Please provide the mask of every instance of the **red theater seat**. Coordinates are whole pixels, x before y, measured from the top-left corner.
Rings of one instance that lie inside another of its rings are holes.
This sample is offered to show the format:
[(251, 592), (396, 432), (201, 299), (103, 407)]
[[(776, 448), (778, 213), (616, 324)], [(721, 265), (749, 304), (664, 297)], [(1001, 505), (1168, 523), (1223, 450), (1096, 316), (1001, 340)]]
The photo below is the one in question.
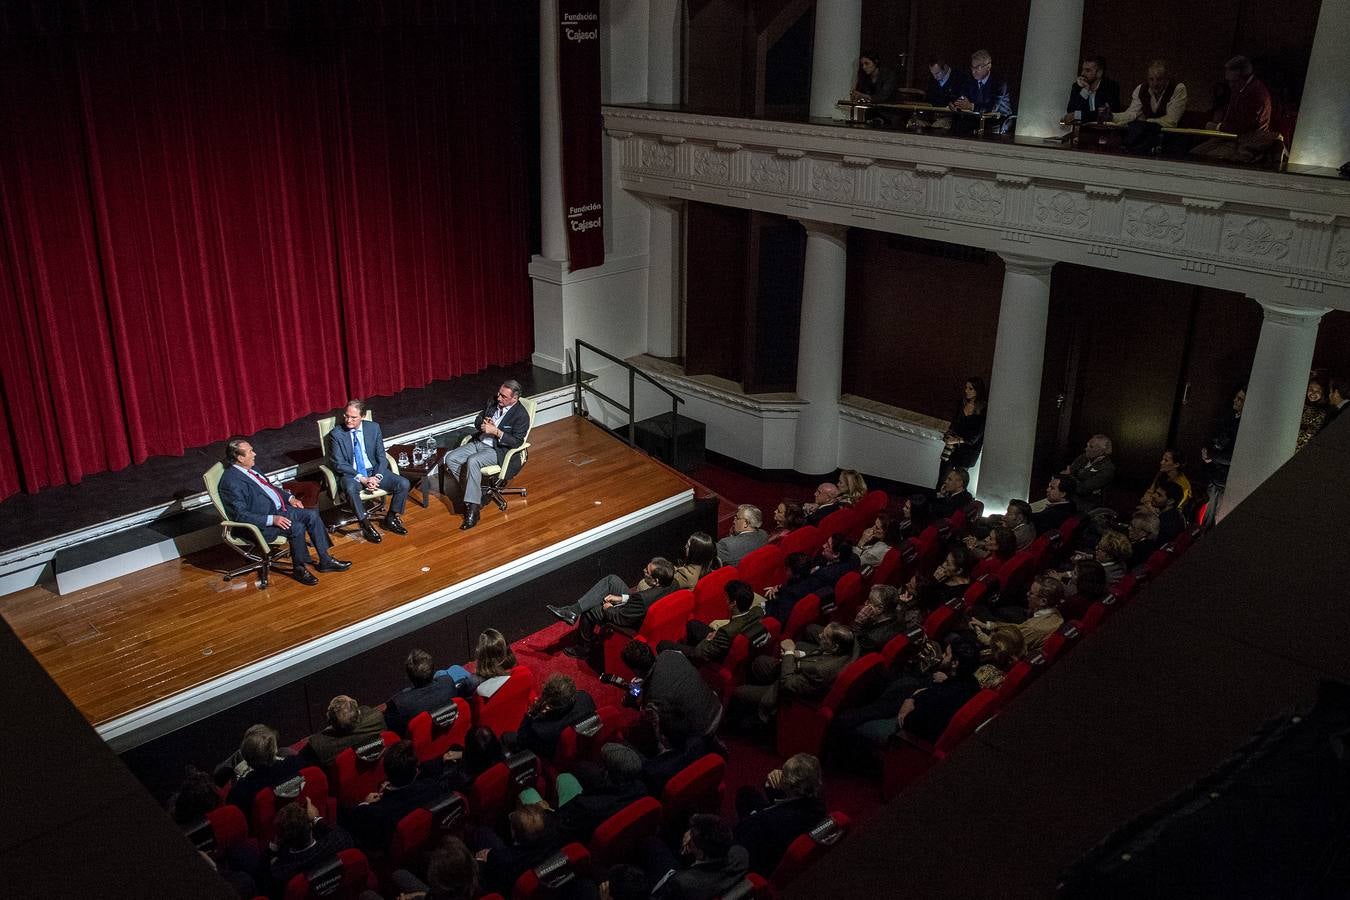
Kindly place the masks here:
[(721, 807), (724, 791), (725, 760), (719, 754), (711, 753), (696, 760), (679, 772), (666, 783), (660, 799), (666, 827), (684, 829), (690, 815), (701, 812), (717, 813)]
[(838, 712), (867, 702), (880, 692), (884, 682), (885, 664), (880, 653), (870, 653), (852, 662), (841, 672), (824, 699), (818, 705), (798, 699), (786, 693), (781, 697), (777, 720), (777, 750), (779, 755), (785, 758), (797, 753), (809, 753), (819, 757), (829, 725)]
[[(624, 628), (612, 627), (611, 633), (606, 636), (603, 643), (604, 659), (604, 671), (630, 679), (634, 674), (621, 657), (622, 650), (634, 638), (644, 641), (654, 649), (664, 640), (683, 642), (685, 638), (685, 626), (693, 612), (695, 597), (693, 590), (681, 589), (673, 592), (660, 599), (647, 610), (641, 626), (636, 632)], [(724, 605), (721, 617), (725, 617), (726, 610)]]
[(369, 863), (364, 853), (356, 849), (347, 849), (339, 852), (334, 859), (296, 875), (286, 884), (284, 895), (285, 900), (319, 900), (355, 900), (368, 886), (372, 888)]
[(783, 627), (782, 634), (783, 638), (795, 640), (799, 638), (806, 626), (817, 622), (821, 614), (821, 598), (814, 593), (807, 595), (796, 602), (792, 607), (790, 615)]
[[(694, 589), (693, 619), (706, 623), (726, 618), (728, 609), (725, 590), (727, 583), (740, 577), (737, 567), (725, 566), (709, 573), (699, 580)], [(683, 641), (683, 633), (677, 640)]]
[[(420, 713), (409, 721), (408, 730), (419, 763), (424, 763), (441, 756), (454, 745), (462, 745), (468, 732), (472, 726), (472, 716), (470, 704), (461, 698), (453, 698), (452, 703), (436, 711)], [(357, 802), (366, 795), (360, 794)]]
[(785, 557), (794, 552), (802, 552), (814, 557), (818, 552), (825, 538), (823, 531), (815, 526), (806, 525), (793, 531), (784, 537), (779, 545)]
[(556, 895), (589, 869), (590, 855), (585, 846), (578, 843), (570, 843), (561, 848), (557, 853), (520, 875), (515, 883), (512, 893), (513, 900), (536, 900)]
[(528, 667), (519, 664), (513, 670), (508, 680), (488, 699), (475, 694), (470, 701), (473, 722), (478, 725), (486, 726), (498, 736), (518, 728), (529, 706), (534, 683), (534, 676)]
[(737, 567), (741, 579), (750, 584), (755, 591), (761, 594), (766, 587), (781, 584), (785, 578), (784, 565), (785, 554), (779, 545), (766, 545), (755, 550), (743, 557)]
[(592, 837), (589, 849), (595, 864), (602, 868), (633, 858), (637, 848), (645, 839), (658, 833), (662, 822), (662, 807), (658, 801), (650, 797), (643, 797), (620, 810), (597, 827)]
[(378, 737), (356, 748), (347, 748), (338, 754), (328, 771), (330, 786), (340, 806), (344, 808), (357, 805), (370, 793), (377, 789), (384, 781), (383, 756), (384, 749), (400, 740), (399, 735), (390, 731), (384, 731)]
[(936, 743), (931, 744), (902, 731), (883, 755), (883, 772), (882, 795), (888, 802), (935, 764), (944, 759), (962, 741), (996, 713), (1003, 698), (998, 690), (983, 689), (957, 711)]
[(846, 836), (851, 826), (851, 821), (847, 815), (838, 811), (830, 813), (828, 817), (809, 832), (798, 837), (790, 845), (769, 880), (770, 887), (775, 893), (783, 891), (804, 871), (820, 859)]
[[(270, 843), (274, 836), (274, 821), (277, 811), (290, 802), (303, 802), (305, 798), (311, 800), (321, 815), (332, 816), (336, 814), (336, 801), (329, 797), (328, 782), (325, 773), (318, 767), (310, 766), (302, 769), (299, 776), (304, 782), (298, 798), (280, 799), (273, 788), (266, 788), (258, 792), (254, 800), (251, 818), (251, 827), (254, 836), (264, 843)], [(277, 791), (284, 786), (279, 785)]]
[(857, 571), (844, 573), (837, 581), (834, 590), (834, 609), (831, 617), (833, 621), (851, 625), (858, 611), (865, 599), (865, 594), (863, 578)]

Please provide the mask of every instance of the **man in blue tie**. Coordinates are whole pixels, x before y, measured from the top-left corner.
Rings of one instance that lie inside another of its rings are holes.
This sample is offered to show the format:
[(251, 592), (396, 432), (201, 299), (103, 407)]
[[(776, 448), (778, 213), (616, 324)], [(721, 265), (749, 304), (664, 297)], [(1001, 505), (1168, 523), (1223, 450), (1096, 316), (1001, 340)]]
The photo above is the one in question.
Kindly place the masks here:
[[(959, 89), (959, 96), (950, 104), (953, 109), (969, 112), (986, 113), (1000, 113), (1004, 118), (996, 129), (1000, 133), (1006, 131), (1007, 119), (1012, 113), (1011, 95), (1006, 80), (992, 73), (992, 58), (987, 50), (977, 50), (971, 57), (970, 73), (963, 81)], [(970, 130), (970, 123), (962, 123), (962, 130)], [(968, 117), (957, 117), (964, 120)]]
[(305, 508), (295, 496), (271, 483), (255, 466), (256, 452), (246, 438), (234, 437), (227, 441), (224, 460), (226, 467), (219, 483), (219, 493), (227, 514), (231, 520), (255, 525), (269, 542), (282, 532), (287, 533), (291, 549), (294, 577), (303, 584), (314, 585), (319, 581), (306, 567), (312, 564), (305, 542), (307, 533), (319, 557), (317, 570), (321, 572), (346, 571), (352, 563), (334, 558), (329, 553), (330, 544), (326, 530), (317, 510)]
[(330, 432), (328, 457), (348, 497), (352, 498), (363, 536), (372, 543), (379, 543), (383, 537), (368, 519), (365, 507), (359, 500), (359, 491), (383, 489), (391, 495), (384, 519), (384, 529), (404, 536), (408, 532), (401, 519), (410, 488), (410, 481), (389, 468), (380, 427), (376, 422), (364, 420), (365, 406), (363, 401), (354, 398), (345, 407), (339, 427)]

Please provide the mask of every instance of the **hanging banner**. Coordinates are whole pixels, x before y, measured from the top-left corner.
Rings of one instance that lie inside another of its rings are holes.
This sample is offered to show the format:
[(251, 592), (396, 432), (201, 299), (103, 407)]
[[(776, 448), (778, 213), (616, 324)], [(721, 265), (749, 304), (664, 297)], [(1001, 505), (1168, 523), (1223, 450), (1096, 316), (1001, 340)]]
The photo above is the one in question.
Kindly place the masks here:
[(600, 29), (599, 0), (558, 0), (558, 52), (560, 115), (560, 132), (564, 211), (568, 237), (569, 270), (576, 271), (604, 263), (602, 126), (600, 78)]

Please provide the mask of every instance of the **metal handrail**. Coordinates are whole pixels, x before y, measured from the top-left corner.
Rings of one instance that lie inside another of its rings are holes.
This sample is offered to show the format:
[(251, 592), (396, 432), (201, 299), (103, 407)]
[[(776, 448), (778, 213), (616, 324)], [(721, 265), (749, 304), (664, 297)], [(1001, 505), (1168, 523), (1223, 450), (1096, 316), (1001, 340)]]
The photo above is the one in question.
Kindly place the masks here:
[[(632, 364), (578, 338), (575, 342), (574, 360), (575, 364), (574, 379), (574, 413), (583, 416), (582, 397), (583, 387), (628, 415), (627, 434), (630, 447), (636, 447), (635, 434), (635, 380), (638, 375), (671, 398), (671, 465), (676, 463), (678, 407), (685, 400)], [(582, 383), (584, 368), (581, 363), (581, 352), (583, 347), (626, 369), (628, 373), (628, 406), (624, 405), (591, 385)]]

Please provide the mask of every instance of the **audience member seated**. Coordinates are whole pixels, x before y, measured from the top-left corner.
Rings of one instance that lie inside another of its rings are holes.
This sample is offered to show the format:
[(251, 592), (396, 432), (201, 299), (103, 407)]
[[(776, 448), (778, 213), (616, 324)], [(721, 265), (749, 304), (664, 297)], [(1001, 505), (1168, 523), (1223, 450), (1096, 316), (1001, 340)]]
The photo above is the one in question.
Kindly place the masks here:
[(228, 802), (240, 808), (246, 817), (251, 816), (254, 797), (265, 788), (273, 788), (298, 775), (307, 762), (300, 755), (283, 755), (278, 752), (278, 740), (276, 731), (265, 725), (259, 724), (250, 727), (246, 732), (240, 746), (239, 753), (245, 772), (236, 778), (226, 798)]
[(326, 711), (327, 727), (310, 737), (302, 755), (307, 756), (325, 768), (331, 765), (341, 751), (349, 747), (355, 747), (379, 735), (387, 727), (383, 712), (379, 708), (361, 705), (350, 696), (340, 695), (331, 699)]
[[(1006, 79), (993, 74), (992, 58), (987, 50), (977, 50), (971, 57), (970, 70), (958, 89), (958, 97), (950, 104), (953, 109), (979, 113), (998, 113), (1005, 117), (996, 130), (1001, 133), (1007, 131), (1008, 118), (1012, 113), (1012, 99)], [(965, 125), (963, 130), (969, 130), (971, 126)]]
[(1026, 655), (1025, 640), (1020, 631), (1012, 628), (995, 627), (990, 635), (990, 643), (980, 651), (980, 665), (974, 672), (975, 679), (981, 688), (998, 688), (1011, 668)]
[(481, 889), (498, 893), (505, 897), (511, 896), (516, 881), (522, 874), (550, 857), (565, 843), (557, 836), (554, 822), (541, 804), (528, 804), (511, 812), (508, 817), (509, 844), (490, 828), (476, 828), (471, 836), (471, 843), (478, 848), (475, 857), (479, 864)]
[(1219, 505), (1229, 472), (1232, 454), (1246, 398), (1245, 386), (1240, 386), (1234, 394), (1230, 412), (1223, 415), (1206, 445), (1201, 448), (1200, 457), (1206, 468), (1205, 473), (1209, 483), (1208, 496), (1208, 516), (1211, 521), (1219, 512)]
[(828, 515), (844, 507), (839, 498), (839, 487), (833, 483), (826, 482), (819, 485), (815, 491), (813, 501), (802, 505), (803, 510), (806, 515), (806, 524), (817, 525)]
[[(588, 842), (595, 829), (607, 819), (631, 803), (648, 794), (642, 778), (643, 760), (639, 753), (625, 744), (611, 742), (602, 746), (599, 767), (589, 764), (579, 764), (575, 771), (575, 780), (581, 791), (564, 798), (563, 784), (572, 777), (565, 774), (559, 777), (559, 807), (556, 812), (546, 813), (550, 823), (556, 830), (556, 839), (553, 850), (571, 841)], [(528, 790), (522, 797), (522, 803), (528, 802)]]
[(1333, 377), (1328, 379), (1328, 425), (1336, 419), (1350, 402), (1350, 390), (1347, 386), (1346, 380), (1340, 377)]
[(1079, 76), (1070, 87), (1063, 124), (1071, 124), (1075, 121), (1094, 122), (1121, 109), (1119, 84), (1107, 76), (1105, 57), (1096, 56), (1082, 59)]
[(441, 768), (438, 761), (426, 774), (421, 772), (410, 740), (402, 740), (386, 748), (383, 755), (385, 782), (356, 806), (342, 811), (339, 820), (361, 846), (372, 851), (384, 850), (400, 820), (415, 809), (433, 804), (451, 790), (439, 776)]
[(655, 885), (649, 896), (658, 900), (715, 900), (739, 884), (750, 870), (749, 852), (736, 842), (730, 825), (717, 815), (699, 813), (690, 817), (689, 824), (681, 840), (678, 858), (660, 838), (649, 838), (641, 850), (644, 870)]
[(660, 715), (657, 721), (656, 740), (651, 753), (644, 759), (642, 778), (652, 796), (659, 797), (669, 781), (692, 763), (711, 753), (727, 754), (726, 749), (710, 734), (691, 734), (688, 722), (678, 714)]
[(1147, 562), (1148, 558), (1159, 548), (1160, 519), (1155, 510), (1141, 508), (1134, 513), (1128, 526), (1127, 535), (1131, 545), (1131, 554), (1128, 568), (1132, 569)]
[(1064, 585), (1057, 579), (1048, 575), (1041, 575), (1034, 579), (1027, 596), (1027, 619), (1014, 625), (1004, 622), (972, 619), (971, 624), (981, 645), (989, 645), (991, 632), (997, 627), (1011, 627), (1020, 631), (1025, 643), (1027, 653), (1033, 654), (1039, 651), (1046, 637), (1058, 630), (1064, 623), (1063, 617), (1057, 608), (1065, 595)]
[(1296, 442), (1295, 451), (1301, 450), (1329, 422), (1329, 408), (1326, 402), (1325, 391), (1326, 375), (1314, 370), (1310, 375)]
[(594, 701), (588, 692), (577, 690), (574, 680), (565, 674), (555, 673), (544, 682), (538, 697), (527, 711), (515, 735), (516, 748), (532, 751), (540, 757), (551, 758), (556, 751), (559, 738), (564, 729), (590, 718), (597, 711)]
[(1008, 561), (1019, 549), (1016, 535), (1011, 528), (1001, 525), (990, 529), (983, 540), (969, 534), (962, 540), (965, 546), (976, 560), (983, 560), (992, 556), (1003, 562)]
[(768, 600), (764, 615), (775, 617), (782, 623), (786, 623), (795, 604), (809, 594), (815, 593), (824, 601), (832, 598), (835, 585), (839, 578), (848, 572), (858, 570), (858, 557), (853, 553), (852, 542), (842, 534), (837, 533), (824, 540), (818, 555), (812, 562), (810, 572), (803, 577), (791, 578), (781, 586), (766, 588), (765, 595)]
[(895, 586), (880, 584), (871, 588), (866, 602), (859, 609), (851, 626), (855, 636), (859, 654), (878, 652), (893, 638), (909, 629), (899, 615), (900, 591)]
[(866, 494), (868, 490), (866, 482), (861, 473), (852, 469), (842, 469), (837, 480), (838, 500), (841, 505), (852, 506), (861, 500)]
[(953, 467), (948, 472), (941, 486), (929, 504), (929, 511), (933, 519), (944, 519), (969, 505), (973, 499), (968, 490), (969, 474), (965, 468)]
[(774, 512), (775, 530), (767, 543), (777, 544), (788, 534), (807, 524), (805, 511), (802, 504), (798, 501), (785, 499), (779, 503)]
[(1032, 521), (1033, 515), (1031, 506), (1027, 501), (1019, 499), (1010, 500), (1008, 507), (1000, 523), (1013, 531), (1018, 551), (1024, 549), (1034, 541), (1037, 535), (1036, 528)]
[[(974, 674), (980, 663), (980, 647), (968, 637), (959, 633), (948, 636), (936, 664), (924, 668), (920, 674), (910, 671), (903, 672), (889, 683), (881, 695), (871, 703), (839, 712), (832, 725), (832, 742), (842, 742), (841, 750), (854, 752), (858, 760), (868, 759), (861, 748), (885, 745), (903, 726), (925, 740), (934, 741), (956, 710), (979, 689)], [(920, 716), (911, 723), (905, 720), (918, 707)], [(918, 705), (917, 697), (933, 691)]]
[(677, 651), (669, 650), (654, 654), (651, 647), (642, 641), (633, 640), (622, 649), (621, 658), (642, 682), (641, 707), (645, 713), (653, 714), (658, 722), (676, 717), (687, 725), (689, 733), (696, 736), (713, 734), (722, 720), (722, 702), (699, 674), (687, 657)]
[[(223, 804), (222, 798), (210, 774), (189, 766), (183, 784), (169, 799), (168, 808), (175, 823), (185, 829), (191, 828)], [(232, 885), (242, 898), (253, 898), (257, 893), (258, 882), (262, 875), (263, 858), (256, 841), (244, 840), (226, 848), (216, 847), (209, 857), (221, 877)]]
[[(716, 552), (716, 544), (709, 534), (699, 531), (690, 535), (686, 542), (683, 559), (675, 569), (674, 576), (674, 584), (677, 589), (693, 589), (700, 578), (723, 565)], [(645, 576), (636, 587), (640, 591), (648, 590), (659, 585), (657, 581), (650, 576)]]
[(724, 622), (705, 623), (692, 619), (686, 626), (686, 643), (682, 644), (671, 641), (662, 641), (658, 646), (659, 651), (674, 650), (687, 656), (696, 664), (719, 664), (725, 659), (736, 636), (743, 633), (752, 643), (764, 632), (763, 609), (755, 603), (756, 597), (750, 585), (744, 581), (732, 580), (725, 587), (728, 617)]
[(738, 705), (752, 708), (745, 711), (747, 725), (752, 723), (750, 716), (757, 717), (759, 724), (766, 724), (776, 715), (781, 697), (786, 694), (807, 701), (818, 701), (826, 695), (835, 680), (854, 657), (855, 636), (849, 628), (832, 622), (821, 631), (815, 652), (799, 651), (792, 639), (784, 639), (781, 643), (781, 657), (777, 659), (764, 655), (757, 657), (751, 665), (749, 682), (737, 688), (733, 696)]
[(1228, 60), (1224, 67), (1224, 80), (1228, 88), (1228, 99), (1221, 118), (1209, 126), (1231, 134), (1246, 135), (1255, 132), (1269, 132), (1272, 112), (1272, 97), (1267, 87), (1261, 79), (1255, 78), (1253, 65), (1247, 57), (1239, 55)]
[(861, 56), (853, 90), (850, 93), (850, 99), (857, 101), (866, 101), (880, 103), (893, 102), (898, 84), (898, 77), (895, 68), (881, 65), (879, 55), (874, 51), (866, 51)]
[(907, 497), (902, 504), (897, 536), (902, 540), (916, 538), (932, 523), (933, 515), (928, 494), (914, 494)]
[(1153, 491), (1152, 502), (1159, 519), (1159, 531), (1158, 538), (1161, 543), (1166, 543), (1176, 538), (1186, 527), (1185, 519), (1180, 509), (1183, 492), (1181, 486), (1177, 482), (1163, 481)]
[(503, 634), (494, 628), (487, 628), (480, 634), (475, 649), (475, 671), (471, 680), (473, 690), (479, 697), (490, 698), (506, 683), (517, 664), (517, 660)]
[(1165, 60), (1157, 59), (1148, 64), (1145, 81), (1137, 85), (1132, 93), (1129, 106), (1123, 111), (1113, 113), (1111, 120), (1117, 124), (1127, 125), (1138, 122), (1154, 125), (1160, 128), (1178, 127), (1187, 105), (1187, 92), (1184, 84), (1173, 80), (1169, 77)]
[(647, 609), (654, 603), (677, 589), (674, 580), (674, 568), (670, 561), (661, 557), (654, 557), (645, 568), (644, 577), (652, 586), (645, 588), (628, 588), (617, 574), (605, 576), (587, 591), (577, 603), (562, 607), (549, 605), (548, 610), (569, 624), (578, 625), (577, 633), (580, 643), (566, 649), (568, 655), (583, 658), (589, 655), (598, 630), (604, 623), (630, 629), (640, 628)]
[(891, 548), (899, 545), (903, 539), (900, 533), (900, 523), (896, 521), (886, 512), (880, 512), (869, 526), (863, 531), (858, 543), (853, 549), (858, 558), (859, 564), (863, 572), (867, 573), (876, 568)]
[(1033, 515), (1032, 522), (1038, 534), (1044, 534), (1058, 529), (1063, 523), (1076, 514), (1077, 510), (1071, 498), (1078, 489), (1077, 481), (1072, 475), (1061, 475), (1050, 478), (1046, 491), (1045, 507)]
[(465, 743), (462, 749), (451, 748), (445, 755), (445, 762), (453, 764), (446, 771), (444, 778), (446, 789), (463, 791), (469, 787), (477, 777), (495, 765), (506, 760), (506, 754), (497, 736), (489, 727), (480, 725), (470, 729), (465, 738)]
[(654, 886), (652, 880), (642, 868), (629, 864), (621, 864), (610, 867), (605, 880), (599, 887), (599, 900), (649, 900), (653, 896)]
[(1085, 447), (1084, 453), (1075, 458), (1060, 474), (1073, 476), (1078, 487), (1072, 497), (1079, 512), (1085, 513), (1102, 505), (1103, 493), (1114, 479), (1115, 466), (1111, 456), (1113, 449), (1111, 439), (1102, 433), (1091, 437)]
[[(1094, 550), (1093, 557), (1103, 568), (1109, 586), (1123, 577), (1128, 569), (1132, 548), (1129, 539), (1119, 531), (1109, 530), (1100, 537)], [(1175, 485), (1167, 486), (1175, 489)]]
[(734, 842), (747, 850), (750, 869), (758, 873), (772, 873), (782, 859), (791, 843), (823, 820), (828, 813), (822, 799), (823, 787), (820, 763), (814, 755), (799, 753), (786, 760), (781, 767), (770, 772), (762, 790), (746, 787), (741, 788), (736, 797), (738, 820), (733, 832)]
[(930, 74), (925, 87), (925, 100), (929, 105), (946, 107), (951, 105), (960, 95), (959, 89), (962, 78), (954, 73), (949, 63), (942, 59), (936, 58), (930, 61), (928, 68)]
[(334, 858), (340, 851), (354, 847), (352, 836), (345, 829), (321, 819), (311, 799), (304, 797), (303, 802), (297, 801), (284, 806), (277, 812), (275, 821), (276, 841), (276, 854), (269, 867), (275, 895), (280, 895), (291, 878), (313, 866)]
[(398, 900), (473, 900), (481, 895), (478, 864), (473, 854), (460, 838), (447, 835), (430, 855), (427, 862), (426, 881), (422, 881), (409, 871), (400, 869), (393, 872), (391, 878)]
[(901, 602), (909, 604), (911, 595), (917, 604), (920, 615), (925, 615), (950, 600), (963, 595), (970, 584), (970, 573), (974, 566), (974, 558), (964, 545), (952, 545), (931, 577), (921, 582), (916, 576), (902, 593)]
[(762, 529), (762, 513), (758, 507), (748, 504), (743, 504), (738, 507), (732, 523), (729, 535), (716, 543), (716, 555), (724, 565), (736, 566), (744, 556), (767, 543), (770, 536)]
[(1186, 462), (1184, 454), (1176, 448), (1166, 448), (1163, 453), (1160, 461), (1159, 470), (1154, 479), (1153, 486), (1168, 481), (1176, 483), (1181, 489), (1182, 493), (1181, 499), (1177, 506), (1183, 513), (1189, 510), (1192, 497), (1192, 486), (1189, 479), (1182, 470)]
[(412, 649), (405, 660), (405, 669), (410, 685), (389, 699), (385, 705), (385, 723), (389, 730), (404, 734), (411, 719), (422, 712), (438, 709), (451, 702), (457, 693), (457, 685), (451, 677), (434, 677), (435, 671), (431, 655), (423, 649)]
[(1069, 576), (1064, 582), (1066, 598), (1058, 605), (1061, 613), (1066, 620), (1079, 620), (1093, 604), (1105, 598), (1108, 592), (1107, 576), (1104, 567), (1095, 559), (1080, 559), (1074, 563)]

